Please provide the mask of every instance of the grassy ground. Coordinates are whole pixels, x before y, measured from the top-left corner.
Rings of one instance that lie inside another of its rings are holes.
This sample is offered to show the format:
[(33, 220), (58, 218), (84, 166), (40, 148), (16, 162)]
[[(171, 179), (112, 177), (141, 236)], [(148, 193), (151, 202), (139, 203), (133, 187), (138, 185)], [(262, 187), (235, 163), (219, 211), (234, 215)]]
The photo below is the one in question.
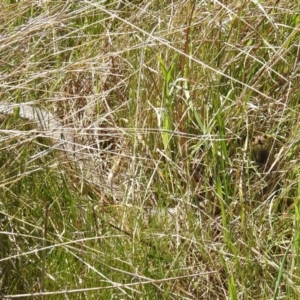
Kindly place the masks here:
[[(299, 112), (299, 2), (294, 0), (246, 1), (14, 1), (4, 0), (0, 5), (0, 52), (0, 82), (1, 102), (28, 103), (50, 111), (60, 119), (64, 127), (77, 130), (76, 143), (89, 146), (89, 156), (100, 162), (97, 172), (100, 181), (91, 180), (75, 161), (58, 151), (38, 156), (52, 144), (51, 138), (29, 121), (20, 119), (17, 110), (13, 116), (1, 115), (0, 140), (0, 287), (5, 299), (39, 299), (298, 299), (300, 295), (300, 255)], [(266, 135), (270, 138), (269, 160), (259, 166), (253, 159), (251, 143), (254, 137)], [(104, 186), (108, 175), (111, 180), (112, 193)], [(89, 129), (94, 123), (100, 128), (95, 132)]]

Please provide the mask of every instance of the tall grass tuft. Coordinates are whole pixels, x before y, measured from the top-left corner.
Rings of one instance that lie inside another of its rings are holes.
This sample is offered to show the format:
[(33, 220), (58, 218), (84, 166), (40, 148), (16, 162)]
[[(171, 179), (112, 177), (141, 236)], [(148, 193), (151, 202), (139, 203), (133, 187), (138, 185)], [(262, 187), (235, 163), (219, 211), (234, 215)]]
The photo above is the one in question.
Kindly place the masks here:
[[(0, 5), (0, 52), (0, 291), (3, 299), (236, 299), (298, 299), (300, 295), (299, 284), (299, 97), (299, 6), (298, 1), (71, 1), (20, 1), (4, 0)], [(265, 161), (256, 159), (263, 148), (269, 154)]]

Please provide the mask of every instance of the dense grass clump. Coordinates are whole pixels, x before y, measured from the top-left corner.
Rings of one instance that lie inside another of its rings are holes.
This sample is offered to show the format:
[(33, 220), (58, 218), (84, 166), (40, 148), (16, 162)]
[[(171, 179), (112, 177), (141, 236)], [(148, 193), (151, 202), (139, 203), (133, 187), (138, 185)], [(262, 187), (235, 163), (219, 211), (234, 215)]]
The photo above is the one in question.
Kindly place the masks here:
[(300, 251), (299, 116), (299, 14), (298, 1), (71, 1), (18, 1), (6, 0), (1, 3), (0, 116), (0, 289), (4, 299), (42, 298), (51, 299), (298, 299), (300, 295), (300, 269), (298, 264)]

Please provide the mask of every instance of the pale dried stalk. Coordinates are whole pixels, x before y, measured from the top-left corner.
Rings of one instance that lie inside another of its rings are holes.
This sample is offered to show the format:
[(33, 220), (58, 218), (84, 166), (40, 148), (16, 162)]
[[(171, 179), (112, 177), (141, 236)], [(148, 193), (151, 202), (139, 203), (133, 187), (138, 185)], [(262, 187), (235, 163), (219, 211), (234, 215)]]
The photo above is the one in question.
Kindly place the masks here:
[[(101, 165), (101, 159), (97, 152), (101, 151), (101, 149), (96, 149), (92, 147), (78, 143), (76, 139), (76, 128), (67, 128), (63, 126), (61, 120), (46, 109), (42, 109), (30, 104), (24, 103), (12, 103), (4, 102), (0, 104), (0, 114), (11, 115), (17, 113), (20, 118), (36, 123), (38, 129), (43, 131), (43, 135), (51, 140), (52, 146), (49, 151), (56, 149), (63, 151), (66, 155), (60, 155), (60, 159), (66, 160), (75, 164), (78, 171), (77, 177), (84, 179), (101, 188), (102, 192), (112, 194), (115, 196), (120, 193), (116, 193), (115, 188), (112, 182), (112, 170), (103, 170), (103, 162)], [(98, 128), (94, 123), (93, 128), (96, 133)]]

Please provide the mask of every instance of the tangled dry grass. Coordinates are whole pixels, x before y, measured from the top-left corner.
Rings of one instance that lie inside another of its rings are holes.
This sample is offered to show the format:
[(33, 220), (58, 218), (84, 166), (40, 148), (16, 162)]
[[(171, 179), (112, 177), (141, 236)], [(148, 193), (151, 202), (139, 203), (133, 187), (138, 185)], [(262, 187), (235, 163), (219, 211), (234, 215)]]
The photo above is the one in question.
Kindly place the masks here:
[[(7, 1), (1, 4), (0, 47), (0, 112), (1, 116), (0, 141), (0, 230), (0, 287), (5, 298), (42, 297), (88, 299), (161, 299), (297, 299), (299, 295), (299, 266), (299, 106), (299, 9), (297, 1), (278, 0), (274, 1), (127, 1)], [(268, 147), (254, 148), (253, 138), (268, 136)], [(263, 159), (257, 159), (257, 151), (265, 150)]]

